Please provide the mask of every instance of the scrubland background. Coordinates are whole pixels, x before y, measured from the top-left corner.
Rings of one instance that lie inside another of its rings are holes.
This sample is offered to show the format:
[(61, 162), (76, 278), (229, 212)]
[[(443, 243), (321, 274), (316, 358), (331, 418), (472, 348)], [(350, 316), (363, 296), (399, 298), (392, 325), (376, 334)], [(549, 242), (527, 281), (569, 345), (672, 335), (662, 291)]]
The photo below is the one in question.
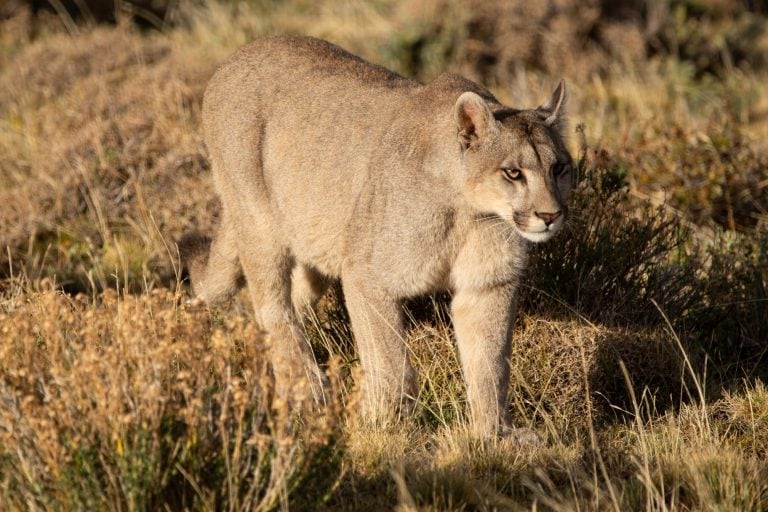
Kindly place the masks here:
[[(247, 2), (0, 2), (0, 510), (315, 510), (768, 510), (768, 218), (768, 7), (749, 0), (546, 1), (255, 1)], [(510, 403), (515, 425), (534, 428), (544, 440), (540, 447), (473, 439), (466, 431), (466, 407), (445, 297), (419, 300), (408, 307), (412, 359), (422, 374), (419, 408), (411, 423), (377, 432), (355, 422), (356, 355), (338, 290), (330, 293), (307, 333), (334, 383), (334, 397), (327, 409), (300, 418), (302, 426), (285, 430), (287, 407), (271, 401), (271, 380), (258, 327), (251, 322), (246, 294), (213, 311), (188, 307), (175, 241), (188, 229), (210, 230), (218, 216), (199, 128), (201, 96), (208, 77), (234, 49), (259, 35), (294, 32), (327, 38), (364, 57), (425, 82), (448, 70), (480, 81), (511, 106), (532, 107), (543, 101), (561, 76), (571, 91), (569, 144), (579, 163), (572, 220), (563, 234), (535, 250), (514, 332)]]

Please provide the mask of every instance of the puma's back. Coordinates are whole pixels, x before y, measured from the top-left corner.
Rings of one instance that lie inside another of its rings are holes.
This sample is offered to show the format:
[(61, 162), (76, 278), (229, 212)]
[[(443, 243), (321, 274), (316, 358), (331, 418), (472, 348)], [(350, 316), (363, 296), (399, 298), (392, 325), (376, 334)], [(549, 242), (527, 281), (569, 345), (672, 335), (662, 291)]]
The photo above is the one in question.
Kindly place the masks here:
[[(473, 294), (495, 296), (484, 311), (507, 319), (491, 327), (477, 324), (468, 330), (486, 336), (507, 336), (496, 329), (506, 329), (519, 277), (525, 265), (528, 241), (545, 241), (564, 224), (572, 161), (561, 139), (565, 90), (562, 82), (549, 100), (538, 109), (520, 110), (503, 106), (485, 88), (455, 75), (443, 75), (425, 86), (354, 56), (329, 43), (312, 38), (278, 37), (258, 40), (237, 52), (212, 78), (205, 93), (203, 112), (204, 135), (212, 163), (215, 186), (222, 203), (222, 223), (203, 264), (191, 266), (194, 292), (209, 302), (230, 294), (243, 274), (251, 291), (257, 318), (269, 334), (285, 343), (274, 354), (278, 380), (290, 381), (283, 373), (306, 372), (316, 397), (322, 387), (320, 373), (303, 340), (299, 324), (304, 306), (311, 305), (331, 279), (341, 278), (367, 382), (368, 407), (374, 412), (412, 392), (413, 378), (401, 340), (400, 300), (441, 289), (453, 289), (458, 304)], [(470, 400), (486, 422), (503, 417), (500, 411), (489, 412), (488, 389), (468, 376)], [(458, 308), (454, 315), (460, 344), (470, 335), (460, 333), (461, 317), (473, 319), (477, 311)], [(200, 252), (209, 240), (197, 237), (186, 245)], [(491, 366), (505, 364), (497, 353)], [(472, 356), (462, 361), (472, 367)], [(481, 298), (469, 301), (483, 306)]]

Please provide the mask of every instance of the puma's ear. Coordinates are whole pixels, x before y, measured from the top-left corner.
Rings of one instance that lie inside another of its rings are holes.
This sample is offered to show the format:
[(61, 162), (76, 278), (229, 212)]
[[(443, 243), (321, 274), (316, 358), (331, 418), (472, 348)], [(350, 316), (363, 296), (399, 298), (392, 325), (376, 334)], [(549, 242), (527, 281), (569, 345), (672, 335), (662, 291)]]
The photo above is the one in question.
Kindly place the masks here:
[(496, 122), (490, 109), (484, 99), (474, 92), (464, 92), (458, 99), (455, 105), (454, 112), (454, 116), (455, 122), (458, 128), (458, 136), (462, 149), (465, 150), (476, 145), (496, 129)]
[(550, 98), (543, 104), (536, 109), (542, 117), (546, 126), (552, 126), (562, 131), (564, 127), (565, 113), (565, 109), (567, 101), (567, 94), (565, 81), (561, 79), (558, 85)]

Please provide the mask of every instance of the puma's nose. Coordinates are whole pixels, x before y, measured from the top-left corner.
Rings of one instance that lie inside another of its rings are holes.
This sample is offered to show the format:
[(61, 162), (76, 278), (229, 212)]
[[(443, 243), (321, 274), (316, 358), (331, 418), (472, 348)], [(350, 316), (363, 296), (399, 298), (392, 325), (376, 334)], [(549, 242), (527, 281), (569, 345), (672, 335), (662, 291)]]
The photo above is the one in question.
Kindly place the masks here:
[(551, 224), (556, 220), (562, 215), (562, 211), (558, 211), (553, 213), (539, 212), (535, 212), (535, 215), (543, 220), (548, 227)]

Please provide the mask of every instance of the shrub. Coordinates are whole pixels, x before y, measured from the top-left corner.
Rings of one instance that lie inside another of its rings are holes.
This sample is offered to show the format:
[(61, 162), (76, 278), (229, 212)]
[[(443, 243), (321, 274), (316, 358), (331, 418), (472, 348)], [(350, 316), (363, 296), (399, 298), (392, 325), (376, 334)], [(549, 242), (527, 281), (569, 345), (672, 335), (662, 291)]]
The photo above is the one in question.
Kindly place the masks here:
[(122, 297), (108, 291), (92, 303), (82, 296), (72, 298), (53, 291), (20, 295), (5, 302), (0, 313), (0, 327), (4, 341), (0, 348), (0, 456), (0, 485), (6, 505), (17, 508), (141, 510), (152, 509), (267, 509), (294, 499), (304, 502), (322, 499), (338, 474), (339, 403), (330, 400), (329, 408), (303, 418), (303, 428), (289, 427), (297, 419), (286, 404), (270, 405), (271, 383), (266, 359), (258, 355), (264, 350), (255, 326), (241, 315), (220, 315), (185, 309), (169, 291)]

